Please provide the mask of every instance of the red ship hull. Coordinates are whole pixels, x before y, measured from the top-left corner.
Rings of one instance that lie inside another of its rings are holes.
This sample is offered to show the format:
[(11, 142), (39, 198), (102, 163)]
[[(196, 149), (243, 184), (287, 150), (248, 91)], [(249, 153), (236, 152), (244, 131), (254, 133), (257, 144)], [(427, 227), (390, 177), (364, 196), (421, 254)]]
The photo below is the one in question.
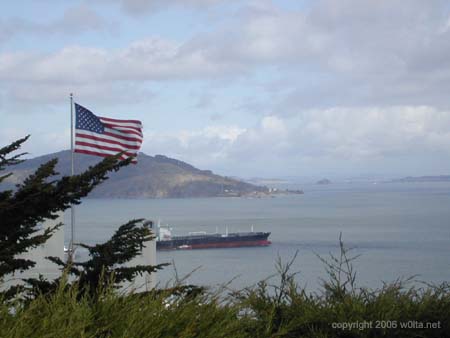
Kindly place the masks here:
[[(259, 241), (253, 241), (239, 242), (217, 243), (209, 243), (189, 245), (184, 245), (177, 248), (179, 250), (203, 249), (224, 248), (228, 248), (251, 247), (260, 247), (269, 246), (271, 243), (271, 241), (266, 240), (263, 240)], [(165, 250), (169, 250), (171, 249), (167, 249)]]

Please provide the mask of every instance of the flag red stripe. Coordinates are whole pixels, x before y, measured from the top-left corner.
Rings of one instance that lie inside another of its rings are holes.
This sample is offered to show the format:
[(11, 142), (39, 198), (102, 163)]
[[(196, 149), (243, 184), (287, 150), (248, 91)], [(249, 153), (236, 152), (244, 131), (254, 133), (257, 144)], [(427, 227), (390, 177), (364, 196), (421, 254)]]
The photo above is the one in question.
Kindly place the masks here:
[(139, 136), (142, 136), (141, 129), (139, 128), (124, 126), (117, 125), (106, 123), (104, 123), (105, 126), (109, 128), (117, 130), (124, 133), (131, 134), (135, 134)]
[(118, 128), (122, 128), (127, 129), (134, 130), (141, 133), (142, 129), (141, 127), (133, 126), (118, 124), (107, 122), (103, 122), (104, 125), (111, 128), (115, 129)]
[[(113, 151), (117, 151), (118, 153), (124, 151), (124, 150), (119, 148), (111, 147), (100, 145), (93, 143), (78, 141), (76, 141), (75, 144), (76, 147), (77, 145), (90, 147), (103, 150)], [(135, 156), (136, 153), (132, 153), (125, 151), (124, 154), (128, 156)]]
[(137, 120), (125, 120), (115, 119), (103, 117), (98, 116), (99, 119), (101, 119), (112, 122), (116, 122), (121, 123), (119, 122), (126, 123), (135, 123), (141, 125), (141, 121)]
[(124, 136), (109, 132), (106, 131), (102, 134), (107, 135), (116, 138), (128, 141), (142, 142), (140, 138), (139, 140), (138, 138)]
[(105, 138), (88, 135), (84, 134), (76, 133), (76, 137), (79, 138), (88, 139), (107, 143), (114, 144), (121, 146), (127, 149), (133, 149), (138, 150), (140, 149), (140, 145), (135, 145), (135, 146), (127, 144), (120, 143), (119, 141), (115, 141)]
[(132, 141), (117, 139), (116, 137), (98, 133), (85, 130), (81, 130), (77, 129), (76, 132), (76, 136), (81, 138), (86, 135), (89, 136), (100, 137), (98, 138), (106, 139), (112, 141), (117, 141), (125, 145), (140, 146), (142, 143), (141, 139)]
[(106, 126), (104, 126), (104, 129), (103, 134), (106, 132), (112, 133), (119, 136), (129, 137), (133, 137), (138, 139), (141, 140), (143, 139), (143, 135), (137, 135), (135, 136), (130, 133), (127, 133), (121, 130), (117, 129), (110, 128)]

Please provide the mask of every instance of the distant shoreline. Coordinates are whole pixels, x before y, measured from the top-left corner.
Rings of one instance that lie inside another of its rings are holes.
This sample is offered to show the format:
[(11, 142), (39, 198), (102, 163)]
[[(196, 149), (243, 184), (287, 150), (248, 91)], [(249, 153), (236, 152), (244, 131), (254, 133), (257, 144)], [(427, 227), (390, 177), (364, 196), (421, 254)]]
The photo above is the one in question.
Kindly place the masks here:
[(393, 179), (389, 181), (386, 182), (388, 183), (407, 183), (428, 182), (450, 182), (450, 175), (439, 175), (437, 176), (409, 176), (397, 179)]

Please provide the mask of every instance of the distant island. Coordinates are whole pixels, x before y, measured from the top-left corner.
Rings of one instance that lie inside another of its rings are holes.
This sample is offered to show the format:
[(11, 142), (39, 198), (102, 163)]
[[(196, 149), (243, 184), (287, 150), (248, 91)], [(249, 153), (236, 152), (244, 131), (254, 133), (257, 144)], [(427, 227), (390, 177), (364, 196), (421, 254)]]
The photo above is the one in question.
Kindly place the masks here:
[(440, 175), (438, 176), (422, 176), (414, 177), (410, 176), (389, 181), (387, 182), (398, 183), (403, 183), (424, 182), (450, 182), (450, 175)]
[(323, 178), (325, 179), (322, 179), (316, 182), (316, 184), (321, 185), (327, 185), (332, 183), (329, 179)]
[[(265, 186), (254, 185), (240, 180), (218, 175), (209, 170), (202, 170), (182, 161), (161, 155), (151, 156), (139, 152), (137, 164), (128, 166), (117, 172), (109, 174), (109, 179), (99, 186), (89, 196), (93, 198), (173, 198), (196, 197), (227, 197), (250, 196), (259, 197), (271, 195), (270, 189)], [(7, 183), (6, 189), (12, 188), (30, 174), (34, 172), (39, 166), (53, 158), (58, 158), (58, 163), (56, 169), (61, 175), (69, 175), (71, 154), (69, 150), (65, 150), (27, 160), (10, 168), (13, 174), (2, 183)], [(75, 154), (75, 170), (78, 174), (102, 159), (98, 157), (80, 154)]]

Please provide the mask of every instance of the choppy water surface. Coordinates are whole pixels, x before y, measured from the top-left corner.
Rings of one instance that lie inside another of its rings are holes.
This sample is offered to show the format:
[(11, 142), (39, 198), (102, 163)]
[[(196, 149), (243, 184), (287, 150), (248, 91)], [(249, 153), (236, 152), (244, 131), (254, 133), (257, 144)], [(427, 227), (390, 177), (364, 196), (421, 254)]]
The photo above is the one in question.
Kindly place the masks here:
[[(337, 253), (339, 232), (343, 233), (344, 243), (355, 248), (353, 252), (362, 256), (355, 262), (359, 284), (364, 286), (379, 287), (382, 281), (391, 281), (397, 278), (418, 275), (416, 279), (431, 282), (450, 281), (450, 183), (391, 183), (386, 184), (334, 184), (326, 186), (302, 186), (306, 194), (257, 199), (239, 198), (133, 200), (86, 200), (76, 209), (76, 240), (87, 243), (101, 242), (107, 239), (119, 225), (133, 218), (161, 219), (162, 223), (172, 225), (174, 234), (185, 234), (191, 231), (216, 232), (216, 227), (223, 233), (227, 225), (230, 231), (248, 231), (253, 224), (255, 231), (271, 231), (271, 247), (257, 248), (219, 249), (158, 252), (157, 262), (174, 262), (180, 277), (198, 269), (188, 278), (190, 283), (214, 285), (234, 279), (232, 285), (237, 288), (247, 286), (274, 273), (274, 265), (278, 256), (285, 262), (298, 251), (298, 257), (293, 267), (294, 271), (300, 271), (298, 282), (315, 290), (318, 286), (318, 279), (324, 277), (324, 267), (315, 254), (325, 256), (330, 252)], [(174, 277), (174, 269), (169, 267), (157, 276), (162, 284)], [(67, 225), (70, 218), (66, 216)]]

